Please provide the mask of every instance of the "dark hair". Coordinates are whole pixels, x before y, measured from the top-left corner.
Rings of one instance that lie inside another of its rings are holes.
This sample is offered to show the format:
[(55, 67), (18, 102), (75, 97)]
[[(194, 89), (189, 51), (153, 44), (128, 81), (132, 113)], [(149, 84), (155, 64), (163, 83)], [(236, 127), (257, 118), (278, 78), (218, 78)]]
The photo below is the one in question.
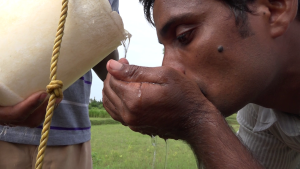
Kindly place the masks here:
[[(256, 0), (219, 0), (222, 1), (228, 5), (233, 12), (236, 19), (236, 26), (237, 24), (240, 28), (239, 30), (240, 32), (242, 37), (246, 37), (249, 36), (250, 32), (248, 28), (247, 15), (246, 11), (247, 12), (252, 13), (252, 11), (248, 8), (248, 4), (252, 3)], [(154, 26), (155, 26), (152, 16), (152, 12), (153, 6), (155, 0), (139, 0), (139, 1), (144, 7), (144, 13), (147, 20)], [(300, 21), (300, 0), (298, 0), (298, 12), (297, 16)]]

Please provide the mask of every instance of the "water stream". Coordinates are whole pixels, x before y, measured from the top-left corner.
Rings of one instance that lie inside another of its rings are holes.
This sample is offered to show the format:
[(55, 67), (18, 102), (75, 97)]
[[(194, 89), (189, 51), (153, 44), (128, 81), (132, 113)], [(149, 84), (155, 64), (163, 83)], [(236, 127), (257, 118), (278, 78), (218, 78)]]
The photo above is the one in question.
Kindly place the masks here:
[(124, 58), (126, 59), (127, 54), (130, 43), (130, 42), (132, 35), (128, 32), (126, 30), (126, 39), (122, 41), (121, 42), (124, 48), (125, 52), (125, 57)]
[[(157, 137), (152, 135), (151, 137), (151, 141), (152, 145), (154, 148), (153, 154), (152, 169), (155, 169), (156, 156), (157, 144)], [(168, 139), (165, 139), (166, 147), (165, 158), (164, 169), (168, 168), (167, 167), (168, 150)]]
[(156, 147), (157, 141), (157, 137), (152, 135), (151, 140), (152, 146), (154, 146), (154, 151), (152, 165), (152, 169), (155, 169), (155, 165), (156, 155), (156, 149), (157, 145)]
[(165, 160), (164, 169), (168, 168), (167, 167), (167, 163), (168, 149), (168, 139), (165, 139), (166, 147)]

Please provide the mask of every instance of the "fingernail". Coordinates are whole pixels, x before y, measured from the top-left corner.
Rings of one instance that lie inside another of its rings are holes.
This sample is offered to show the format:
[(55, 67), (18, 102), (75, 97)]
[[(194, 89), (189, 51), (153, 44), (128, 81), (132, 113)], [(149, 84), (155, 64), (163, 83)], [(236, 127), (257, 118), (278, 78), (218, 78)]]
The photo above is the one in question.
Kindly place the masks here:
[(48, 95), (45, 91), (44, 93), (41, 94), (38, 101), (39, 101), (39, 104), (43, 103)]
[(114, 70), (120, 70), (122, 67), (124, 65), (114, 60), (111, 60), (109, 63), (110, 68)]
[(129, 61), (125, 58), (123, 58), (119, 59), (119, 61), (120, 63), (129, 65)]

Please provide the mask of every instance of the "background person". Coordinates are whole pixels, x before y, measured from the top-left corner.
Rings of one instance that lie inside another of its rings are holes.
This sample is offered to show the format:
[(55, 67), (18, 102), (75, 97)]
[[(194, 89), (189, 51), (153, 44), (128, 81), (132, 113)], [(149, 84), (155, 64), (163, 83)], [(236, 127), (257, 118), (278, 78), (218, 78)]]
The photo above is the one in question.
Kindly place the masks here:
[[(92, 169), (91, 144), (90, 146), (91, 132), (91, 126), (89, 118), (88, 106), (90, 97), (90, 90), (92, 82), (92, 73), (89, 71), (66, 90), (64, 92), (64, 97), (62, 101), (58, 100), (57, 104), (60, 102), (59, 106), (55, 109), (49, 133), (49, 138), (43, 164), (43, 168), (52, 169)], [(0, 168), (19, 169), (31, 169), (35, 168), (36, 157), (41, 136), (42, 125), (41, 123), (44, 118), (47, 102), (43, 102), (47, 95), (46, 93), (40, 92), (34, 94), (24, 101), (15, 106), (9, 107), (0, 107), (0, 119), (1, 124), (6, 126), (0, 126)], [(107, 72), (105, 65), (109, 59), (118, 59), (118, 52), (114, 51), (108, 56), (93, 68), (97, 75), (103, 80), (105, 79)], [(118, 12), (119, 0), (109, 0), (113, 10)], [(27, 127), (10, 127), (7, 125), (14, 126), (29, 126)], [(8, 116), (13, 114), (13, 118)], [(37, 106), (42, 103), (41, 107)]]

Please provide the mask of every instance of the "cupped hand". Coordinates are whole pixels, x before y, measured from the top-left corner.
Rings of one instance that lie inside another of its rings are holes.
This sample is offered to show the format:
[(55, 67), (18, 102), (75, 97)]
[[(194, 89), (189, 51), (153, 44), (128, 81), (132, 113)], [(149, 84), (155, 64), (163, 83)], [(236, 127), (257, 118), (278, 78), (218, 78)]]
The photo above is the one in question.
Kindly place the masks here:
[[(45, 117), (48, 100), (47, 97), (48, 96), (46, 92), (37, 92), (28, 97), (27, 99), (13, 106), (1, 107), (0, 108), (0, 124), (6, 126), (20, 126), (31, 127), (35, 127), (41, 124), (43, 121)], [(57, 104), (61, 101), (61, 99), (57, 99), (56, 105)]]
[(118, 62), (111, 59), (107, 65), (108, 74), (104, 83), (103, 96), (103, 104), (105, 108), (112, 117), (114, 119), (129, 127), (133, 130), (144, 134), (153, 135), (158, 135), (163, 138), (186, 139), (187, 136), (193, 132), (193, 128), (198, 125), (201, 125), (201, 121), (205, 120), (207, 112), (217, 111), (213, 104), (206, 99), (196, 83), (187, 77), (181, 72), (170, 67), (160, 67), (152, 68), (129, 65), (127, 59), (122, 59)]

